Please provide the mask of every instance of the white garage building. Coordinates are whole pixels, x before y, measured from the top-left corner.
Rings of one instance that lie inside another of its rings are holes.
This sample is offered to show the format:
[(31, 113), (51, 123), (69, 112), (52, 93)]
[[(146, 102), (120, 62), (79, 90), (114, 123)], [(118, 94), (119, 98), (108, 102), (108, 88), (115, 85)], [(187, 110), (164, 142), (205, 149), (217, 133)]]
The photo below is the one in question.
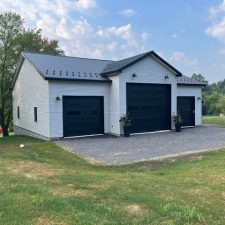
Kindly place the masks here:
[(19, 61), (11, 87), (13, 91), (13, 111), (14, 133), (28, 135), (48, 140), (58, 138), (107, 133), (115, 135), (121, 135), (123, 130), (119, 122), (120, 116), (126, 113), (130, 114), (132, 121), (132, 133), (138, 133), (173, 129), (174, 126), (172, 117), (178, 110), (184, 119), (183, 126), (192, 126), (201, 125), (202, 121), (202, 99), (201, 88), (204, 84), (187, 77), (182, 74), (153, 51), (141, 54), (118, 61), (113, 61), (51, 55), (27, 52), (23, 52)]

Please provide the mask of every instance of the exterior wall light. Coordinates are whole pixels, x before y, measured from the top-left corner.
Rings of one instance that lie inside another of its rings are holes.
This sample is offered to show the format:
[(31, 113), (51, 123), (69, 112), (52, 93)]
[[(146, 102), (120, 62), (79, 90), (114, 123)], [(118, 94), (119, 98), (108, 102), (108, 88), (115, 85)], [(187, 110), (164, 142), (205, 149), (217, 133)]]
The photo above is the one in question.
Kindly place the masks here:
[(201, 97), (197, 97), (197, 100), (201, 100)]
[(56, 99), (56, 101), (60, 101), (61, 100), (59, 96), (57, 96)]
[(165, 79), (169, 79), (169, 76), (167, 75), (165, 75)]
[(137, 77), (137, 76), (134, 72), (132, 75), (133, 78)]

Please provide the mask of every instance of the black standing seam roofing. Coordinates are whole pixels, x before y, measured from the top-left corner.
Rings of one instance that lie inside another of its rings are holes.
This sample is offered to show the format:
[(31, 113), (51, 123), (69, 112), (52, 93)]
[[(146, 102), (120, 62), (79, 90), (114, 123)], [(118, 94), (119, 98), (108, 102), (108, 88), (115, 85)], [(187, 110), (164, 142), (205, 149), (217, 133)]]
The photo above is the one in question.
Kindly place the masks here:
[(132, 57), (117, 61), (105, 60), (93, 59), (74, 57), (61, 56), (55, 55), (50, 55), (42, 53), (22, 52), (15, 73), (15, 75), (12, 82), (11, 89), (13, 89), (15, 83), (21, 67), (25, 58), (31, 63), (42, 77), (46, 80), (76, 81), (99, 82), (104, 82), (109, 83), (113, 82), (107, 77), (120, 72), (124, 69), (132, 65), (148, 56), (152, 56), (163, 63), (166, 66), (172, 70), (178, 78), (177, 79), (177, 83), (181, 85), (205, 85), (202, 83), (194, 80), (183, 75), (177, 70), (158, 55), (153, 51), (143, 53)]
[(177, 84), (180, 85), (186, 85), (201, 86), (205, 86), (206, 84), (206, 83), (199, 81), (196, 80), (187, 76), (183, 75), (181, 76), (183, 77), (178, 77), (177, 80)]

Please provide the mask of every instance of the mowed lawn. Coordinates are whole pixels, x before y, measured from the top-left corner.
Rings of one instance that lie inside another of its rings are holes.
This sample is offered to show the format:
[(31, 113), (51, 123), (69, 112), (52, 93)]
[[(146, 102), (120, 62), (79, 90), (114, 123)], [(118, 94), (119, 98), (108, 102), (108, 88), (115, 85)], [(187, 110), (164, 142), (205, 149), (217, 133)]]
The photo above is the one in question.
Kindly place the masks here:
[[(162, 161), (149, 162), (120, 166), (111, 166), (93, 165), (73, 154), (61, 149), (51, 142), (45, 142), (19, 136), (12, 136), (8, 138), (0, 138), (0, 224), (7, 225), (39, 225), (66, 224), (87, 225), (94, 224), (98, 225), (105, 224), (111, 225), (116, 224), (140, 225), (145, 224), (164, 225), (205, 224), (214, 225), (224, 224), (225, 218), (225, 150), (190, 156)], [(23, 149), (18, 148), (20, 144), (26, 145)]]
[(219, 117), (221, 116), (209, 115), (207, 116), (203, 116), (203, 123), (206, 124), (212, 124), (216, 125), (220, 127), (225, 127), (225, 116)]

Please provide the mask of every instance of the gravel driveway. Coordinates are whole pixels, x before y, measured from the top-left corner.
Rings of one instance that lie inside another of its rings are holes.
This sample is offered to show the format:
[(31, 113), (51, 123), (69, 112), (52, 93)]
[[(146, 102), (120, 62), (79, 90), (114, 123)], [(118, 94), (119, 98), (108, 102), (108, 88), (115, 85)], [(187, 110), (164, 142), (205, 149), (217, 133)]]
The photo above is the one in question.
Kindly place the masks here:
[(56, 141), (58, 145), (88, 159), (98, 161), (105, 164), (123, 164), (154, 159), (164, 157), (205, 150), (222, 147), (225, 146), (225, 129), (211, 126), (203, 126), (199, 127), (182, 129), (182, 132), (178, 133), (172, 131), (137, 135), (133, 135), (128, 138), (121, 137), (103, 136), (90, 137), (67, 139)]

